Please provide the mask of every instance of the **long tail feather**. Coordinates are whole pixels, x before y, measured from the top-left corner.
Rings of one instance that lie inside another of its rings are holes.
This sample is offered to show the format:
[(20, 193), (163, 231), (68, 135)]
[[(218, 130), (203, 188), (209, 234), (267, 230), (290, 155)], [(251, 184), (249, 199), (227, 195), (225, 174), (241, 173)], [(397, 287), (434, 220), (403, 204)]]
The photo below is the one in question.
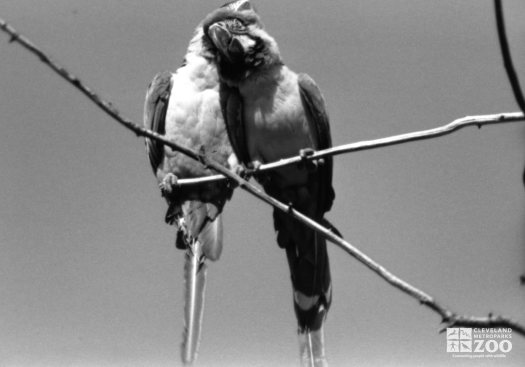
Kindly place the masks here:
[(325, 355), (324, 346), (324, 334), (322, 326), (319, 330), (306, 330), (299, 333), (300, 354), (301, 362), (301, 367), (326, 367), (328, 366)]
[(184, 316), (185, 324), (183, 334), (183, 340), (181, 348), (181, 354), (182, 360), (185, 365), (191, 365), (196, 357), (199, 345), (201, 332), (204, 304), (204, 300), (207, 268), (205, 262), (206, 258), (203, 253), (202, 244), (196, 240), (192, 240), (186, 252), (186, 258), (184, 270), (185, 274), (185, 311)]

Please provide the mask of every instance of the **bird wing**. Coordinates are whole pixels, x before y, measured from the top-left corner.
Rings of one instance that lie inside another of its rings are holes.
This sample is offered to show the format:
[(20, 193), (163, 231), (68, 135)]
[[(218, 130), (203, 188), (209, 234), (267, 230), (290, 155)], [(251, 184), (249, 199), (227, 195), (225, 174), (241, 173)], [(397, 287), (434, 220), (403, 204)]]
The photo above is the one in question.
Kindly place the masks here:
[[(311, 131), (317, 144), (316, 149), (326, 149), (332, 146), (329, 121), (324, 99), (319, 88), (311, 77), (304, 73), (298, 75), (298, 80), (301, 97), (303, 105), (307, 113)], [(335, 193), (332, 186), (333, 162), (332, 157), (326, 157), (323, 164), (319, 164), (319, 170), (320, 184), (318, 201), (319, 205), (319, 218), (326, 212), (329, 211), (335, 198)]]
[[(172, 72), (165, 71), (155, 75), (147, 90), (144, 108), (144, 118), (143, 120), (145, 128), (149, 129), (161, 135), (165, 135), (165, 121), (171, 89), (171, 82)], [(164, 156), (164, 148), (163, 144), (157, 141), (145, 138), (146, 148), (152, 168), (155, 174), (162, 161)]]
[(240, 162), (247, 164), (251, 162), (247, 147), (245, 127), (243, 121), (243, 115), (242, 98), (238, 89), (227, 85), (224, 83), (220, 83), (220, 101), (222, 112), (225, 122), (227, 133), (234, 152)]

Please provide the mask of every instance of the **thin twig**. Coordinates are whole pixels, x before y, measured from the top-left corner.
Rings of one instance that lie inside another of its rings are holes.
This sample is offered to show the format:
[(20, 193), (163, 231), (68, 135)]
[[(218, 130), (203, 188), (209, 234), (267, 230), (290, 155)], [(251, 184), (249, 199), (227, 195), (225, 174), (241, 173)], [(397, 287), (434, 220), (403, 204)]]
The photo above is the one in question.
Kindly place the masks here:
[[(509, 327), (525, 337), (525, 328), (512, 320), (503, 316), (473, 317), (459, 315), (443, 307), (431, 296), (399, 278), (355, 247), (341, 238), (328, 229), (293, 208), (278, 201), (247, 181), (211, 159), (202, 152), (196, 152), (190, 149), (180, 146), (160, 135), (147, 129), (143, 128), (120, 116), (119, 112), (110, 103), (105, 101), (81, 83), (79, 79), (71, 74), (64, 68), (60, 66), (34, 45), (26, 38), (18, 33), (4, 21), (0, 18), (0, 29), (11, 35), (11, 40), (17, 42), (36, 55), (47, 65), (85, 94), (91, 100), (117, 121), (140, 136), (144, 136), (158, 141), (181, 153), (185, 154), (227, 177), (249, 193), (277, 209), (287, 213), (308, 227), (318, 232), (369, 268), (390, 284), (414, 298), (424, 305), (438, 313), (447, 325), (489, 327), (496, 326)], [(386, 141), (381, 146), (393, 144)]]
[[(450, 134), (468, 126), (476, 126), (479, 128), (486, 125), (507, 123), (521, 121), (525, 120), (524, 114), (520, 112), (514, 112), (510, 113), (504, 113), (485, 115), (467, 116), (453, 121), (445, 125), (430, 129), (402, 134), (383, 138), (346, 144), (315, 152), (311, 155), (305, 156), (296, 156), (279, 160), (275, 162), (262, 165), (254, 172), (255, 174), (273, 170), (277, 168), (300, 163), (306, 160), (318, 160), (330, 156), (334, 156), (347, 153), (380, 148), (415, 141), (430, 139)], [(198, 184), (226, 179), (221, 175), (214, 175), (198, 178), (179, 180), (178, 185), (187, 185)]]

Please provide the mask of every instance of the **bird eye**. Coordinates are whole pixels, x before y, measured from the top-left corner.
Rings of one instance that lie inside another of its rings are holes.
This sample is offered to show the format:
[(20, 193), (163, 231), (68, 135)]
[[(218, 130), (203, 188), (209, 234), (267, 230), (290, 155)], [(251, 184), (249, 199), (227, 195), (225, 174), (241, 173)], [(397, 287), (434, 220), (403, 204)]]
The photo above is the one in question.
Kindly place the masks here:
[(232, 32), (242, 33), (246, 31), (246, 27), (245, 26), (239, 19), (233, 18), (228, 22), (228, 26)]

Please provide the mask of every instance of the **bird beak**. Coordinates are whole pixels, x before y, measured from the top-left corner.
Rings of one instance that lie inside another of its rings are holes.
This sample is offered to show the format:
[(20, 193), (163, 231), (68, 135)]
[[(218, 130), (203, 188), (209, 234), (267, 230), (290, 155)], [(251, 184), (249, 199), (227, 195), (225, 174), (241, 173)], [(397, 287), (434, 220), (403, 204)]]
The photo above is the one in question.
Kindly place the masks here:
[(211, 25), (208, 30), (208, 34), (210, 38), (215, 46), (229, 61), (234, 62), (239, 59), (243, 57), (244, 53), (244, 48), (241, 42), (233, 35), (230, 32), (222, 22), (218, 22)]
[(230, 42), (232, 37), (230, 33), (226, 27), (220, 22), (211, 25), (208, 30), (208, 34), (211, 39), (213, 43), (222, 53), (227, 54), (228, 46)]

